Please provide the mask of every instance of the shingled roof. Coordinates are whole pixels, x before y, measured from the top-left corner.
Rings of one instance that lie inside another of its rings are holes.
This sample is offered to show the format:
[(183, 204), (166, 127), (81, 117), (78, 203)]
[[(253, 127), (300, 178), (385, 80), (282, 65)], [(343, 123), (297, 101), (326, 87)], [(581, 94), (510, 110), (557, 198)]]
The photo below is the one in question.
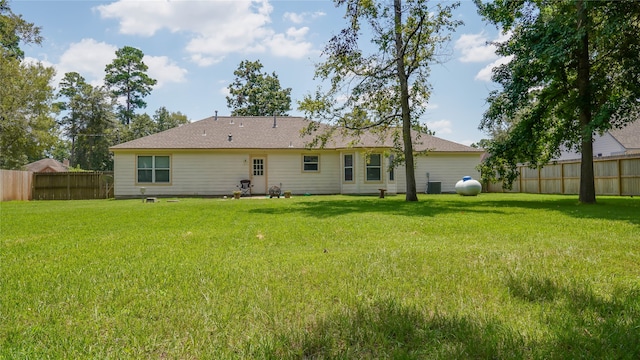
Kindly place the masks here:
[(69, 170), (67, 166), (60, 162), (54, 159), (46, 158), (25, 165), (26, 170), (32, 172), (65, 172)]
[[(301, 136), (301, 131), (310, 124), (310, 120), (300, 117), (251, 117), (217, 116), (204, 119), (111, 147), (111, 151), (141, 149), (296, 149), (302, 149), (313, 140), (314, 135)], [(389, 135), (382, 142), (378, 135), (367, 132), (362, 134), (357, 141), (350, 137), (345, 137), (335, 132), (330, 141), (326, 144), (325, 149), (392, 147), (392, 139)], [(414, 147), (416, 151), (428, 150), (438, 152), (483, 152), (481, 150), (425, 134), (421, 134), (414, 142)], [(416, 132), (414, 138), (418, 137)]]
[(635, 152), (640, 151), (640, 119), (636, 120), (636, 121), (626, 124), (626, 126), (620, 129), (613, 129), (608, 132), (629, 152)]

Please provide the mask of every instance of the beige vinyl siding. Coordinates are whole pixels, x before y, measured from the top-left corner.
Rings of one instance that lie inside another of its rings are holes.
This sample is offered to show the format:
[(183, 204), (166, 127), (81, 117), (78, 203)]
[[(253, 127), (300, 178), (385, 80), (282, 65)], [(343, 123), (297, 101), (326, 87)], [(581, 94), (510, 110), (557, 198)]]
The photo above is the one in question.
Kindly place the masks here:
[[(366, 161), (364, 152), (359, 152), (345, 151), (340, 154), (340, 168), (341, 194), (379, 194), (379, 189), (383, 188), (387, 190), (387, 194), (394, 194), (398, 192), (397, 186), (398, 182), (398, 172), (402, 168), (396, 168), (395, 171), (396, 180), (392, 182), (389, 181), (389, 174), (388, 170), (389, 158), (385, 157), (383, 152), (373, 152), (382, 154), (382, 177), (380, 181), (366, 181)], [(344, 182), (342, 178), (342, 169), (344, 165), (341, 157), (345, 154), (349, 154), (353, 155), (353, 182)]]
[[(216, 196), (231, 195), (241, 179), (250, 179), (251, 169), (251, 156), (259, 153), (266, 157), (266, 186), (281, 185), (283, 190), (288, 190), (296, 194), (377, 194), (379, 188), (386, 188), (389, 194), (406, 192), (405, 167), (401, 166), (395, 169), (395, 182), (388, 182), (388, 159), (383, 156), (383, 179), (379, 182), (365, 182), (366, 172), (364, 154), (359, 151), (338, 151), (332, 150), (314, 151), (320, 158), (320, 172), (303, 172), (302, 167), (302, 155), (311, 153), (304, 150), (295, 150), (277, 150), (252, 152), (247, 150), (199, 150), (149, 151), (122, 150), (114, 152), (115, 165), (114, 174), (116, 198), (139, 197), (141, 185), (147, 188), (145, 196)], [(478, 180), (479, 174), (475, 168), (479, 163), (481, 154), (475, 153), (458, 154), (454, 153), (445, 154), (432, 152), (429, 156), (417, 157), (416, 162), (416, 183), (418, 194), (426, 191), (426, 172), (430, 172), (430, 180), (442, 182), (442, 192), (455, 192), (455, 183), (467, 174)], [(171, 182), (167, 184), (136, 184), (136, 159), (137, 155), (171, 155)], [(342, 153), (354, 154), (354, 182), (346, 183), (342, 181)]]
[[(417, 193), (424, 193), (426, 190), (427, 179), (426, 172), (430, 174), (429, 181), (441, 181), (441, 188), (442, 192), (455, 192), (455, 184), (465, 176), (471, 176), (475, 179), (479, 179), (480, 175), (476, 168), (480, 161), (480, 154), (476, 153), (440, 153), (432, 152), (427, 156), (421, 156), (416, 158), (415, 174)], [(406, 193), (406, 182), (405, 167), (401, 166), (396, 169), (396, 177), (397, 191), (400, 193)]]
[[(347, 151), (343, 152), (340, 152), (340, 157), (339, 161), (340, 163), (339, 178), (341, 185), (341, 194), (355, 194), (359, 193), (360, 186), (361, 181), (359, 181), (361, 172), (362, 162), (362, 158), (361, 154), (353, 151)], [(353, 170), (353, 181), (345, 182), (343, 180), (343, 171), (344, 163), (343, 156), (346, 154), (353, 156), (353, 162), (352, 166)]]
[(231, 195), (241, 180), (249, 178), (250, 166), (249, 160), (247, 155), (242, 153), (226, 152), (204, 152), (200, 153), (176, 153), (173, 157), (173, 185), (168, 195), (201, 195), (205, 196), (216, 195)]
[(364, 152), (359, 152), (355, 154), (354, 177), (356, 181), (356, 187), (354, 193), (365, 194), (377, 194), (381, 188), (387, 189), (388, 185), (388, 160), (384, 155), (383, 151), (377, 151), (373, 150), (371, 153), (381, 155), (381, 179), (378, 181), (366, 181), (366, 172), (367, 168), (366, 163), (366, 157)]
[[(240, 180), (248, 178), (249, 174), (248, 155), (241, 153), (220, 153), (206, 152), (178, 152), (168, 153), (160, 152), (116, 152), (114, 155), (116, 167), (114, 169), (114, 189), (116, 197), (130, 197), (140, 195), (140, 187), (144, 186), (146, 190), (145, 196), (198, 196), (231, 195)], [(137, 155), (171, 155), (171, 184), (136, 184), (136, 159)]]
[[(319, 151), (309, 152), (296, 150), (294, 151), (282, 151), (270, 152), (268, 156), (268, 187), (275, 185), (282, 186), (282, 190), (286, 190), (290, 191), (294, 194), (335, 194), (340, 193), (341, 166), (339, 153), (335, 151)], [(303, 166), (303, 155), (319, 155), (319, 172), (304, 172), (302, 168)]]
[[(140, 196), (140, 187), (144, 186), (146, 190), (145, 196), (216, 196), (231, 195), (240, 180), (250, 178), (251, 171), (250, 162), (251, 151), (211, 151), (137, 152), (123, 152), (119, 151), (114, 154), (116, 166), (114, 170), (115, 194), (117, 198)], [(265, 155), (266, 161), (266, 187), (282, 184), (282, 190), (289, 190), (296, 194), (333, 194), (340, 193), (340, 166), (338, 152), (332, 151), (313, 152), (320, 156), (320, 172), (302, 172), (302, 156), (307, 153), (299, 150), (289, 151), (282, 151), (272, 151)], [(171, 184), (136, 184), (136, 159), (137, 155), (171, 155)]]

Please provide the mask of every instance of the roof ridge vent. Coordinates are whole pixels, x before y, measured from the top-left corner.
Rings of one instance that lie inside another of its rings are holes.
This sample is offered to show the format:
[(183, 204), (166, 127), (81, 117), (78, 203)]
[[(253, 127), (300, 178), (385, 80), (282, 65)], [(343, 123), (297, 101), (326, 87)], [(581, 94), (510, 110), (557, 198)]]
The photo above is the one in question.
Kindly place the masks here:
[(215, 110), (215, 114), (214, 119), (216, 122), (218, 119), (218, 110)]

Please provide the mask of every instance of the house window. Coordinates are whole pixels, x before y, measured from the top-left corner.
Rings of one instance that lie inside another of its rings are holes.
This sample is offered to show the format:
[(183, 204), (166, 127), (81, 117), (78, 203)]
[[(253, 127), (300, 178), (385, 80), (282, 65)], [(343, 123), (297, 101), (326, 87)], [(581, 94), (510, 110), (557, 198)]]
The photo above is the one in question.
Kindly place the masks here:
[(351, 182), (354, 180), (353, 177), (353, 155), (351, 154), (345, 154), (343, 158), (344, 162), (344, 169), (343, 178), (344, 182)]
[(303, 158), (303, 171), (306, 172), (318, 172), (319, 170), (319, 156), (317, 155), (304, 155)]
[(381, 177), (382, 169), (381, 154), (369, 154), (366, 165), (366, 181), (379, 181), (383, 178)]
[(393, 163), (394, 161), (394, 155), (390, 155), (389, 158), (389, 167), (390, 165), (389, 172), (389, 181), (391, 182), (395, 181), (395, 168)]
[(138, 156), (137, 161), (137, 183), (170, 183), (170, 156)]
[(264, 159), (258, 158), (254, 159), (253, 160), (253, 175), (256, 176), (263, 176), (264, 174)]

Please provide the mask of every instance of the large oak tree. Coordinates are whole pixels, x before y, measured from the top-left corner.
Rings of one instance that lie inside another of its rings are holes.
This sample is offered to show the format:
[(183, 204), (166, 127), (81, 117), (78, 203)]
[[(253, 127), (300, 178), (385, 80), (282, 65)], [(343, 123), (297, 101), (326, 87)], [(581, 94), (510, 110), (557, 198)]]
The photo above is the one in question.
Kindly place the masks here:
[(638, 119), (637, 109), (640, 104), (640, 9), (640, 1), (522, 0), (516, 1), (498, 0), (487, 3), (475, 0), (480, 14), (511, 36), (508, 40), (498, 45), (498, 54), (510, 58), (509, 62), (494, 69), (493, 80), (501, 85), (501, 89), (492, 92), (488, 99), (489, 105), (480, 127), (497, 135), (485, 145), (490, 155), (483, 165), (483, 175), (488, 179), (501, 179), (508, 187), (517, 177), (517, 163), (527, 163), (531, 166), (542, 166), (559, 153), (561, 147), (574, 148), (582, 152), (579, 199), (581, 203), (596, 203), (593, 160), (593, 135)]
[[(323, 52), (326, 60), (317, 66), (316, 77), (328, 83), (328, 90), (319, 89), (315, 94), (309, 95), (300, 103), (300, 107), (309, 117), (335, 125), (347, 132), (357, 135), (364, 130), (384, 132), (392, 131), (396, 140), (396, 161), (406, 163), (406, 201), (418, 201), (415, 179), (413, 140), (411, 129), (419, 125), (419, 117), (424, 111), (431, 94), (431, 87), (428, 80), (431, 64), (442, 60), (442, 46), (448, 42), (451, 32), (461, 23), (452, 19), (452, 10), (457, 7), (458, 3), (432, 5), (428, 0), (384, 1), (358, 0), (334, 0), (335, 4), (346, 8), (347, 25), (341, 32), (330, 39)], [(329, 134), (318, 134), (320, 144), (327, 139)], [(309, 131), (318, 130), (312, 126)]]

